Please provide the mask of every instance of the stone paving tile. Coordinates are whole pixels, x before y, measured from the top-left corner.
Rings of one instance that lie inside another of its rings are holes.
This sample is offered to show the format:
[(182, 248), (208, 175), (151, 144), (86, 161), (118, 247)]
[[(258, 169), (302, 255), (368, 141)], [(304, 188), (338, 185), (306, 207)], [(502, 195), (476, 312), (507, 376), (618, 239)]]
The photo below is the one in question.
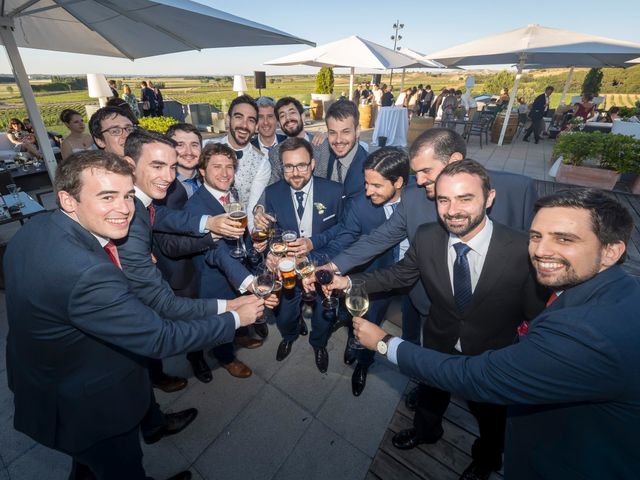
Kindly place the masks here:
[[(145, 470), (147, 476), (160, 480), (171, 476), (181, 471), (188, 469), (191, 462), (180, 450), (173, 442), (173, 438), (165, 438), (152, 445), (147, 445), (141, 442), (143, 454), (143, 463)], [(184, 435), (188, 429), (193, 428), (193, 424), (176, 436)], [(194, 423), (198, 421), (197, 418)]]
[(237, 357), (249, 366), (253, 370), (254, 374), (259, 376), (263, 381), (268, 382), (279, 369), (281, 367), (280, 363), (275, 361), (277, 348), (281, 338), (280, 334), (275, 324), (269, 323), (269, 334), (262, 347), (255, 349), (240, 349), (236, 350)]
[(273, 478), (277, 480), (296, 480), (304, 478), (306, 480), (343, 480), (361, 479), (365, 477), (372, 459), (347, 442), (337, 434), (318, 421), (314, 420), (282, 467)]
[(207, 479), (243, 480), (262, 479), (271, 479), (295, 447), (299, 439), (309, 427), (313, 419), (312, 415), (275, 388), (267, 384), (259, 394), (236, 419), (197, 460), (196, 469)]
[[(360, 449), (369, 456), (374, 456), (393, 413), (406, 387), (408, 379), (395, 368), (390, 368), (388, 363), (378, 357), (368, 372), (366, 387), (360, 398), (350, 394), (351, 388), (351, 378), (347, 376), (341, 378), (338, 384), (321, 409), (317, 417), (332, 430)], [(372, 422), (373, 417), (376, 421)]]
[(40, 445), (36, 445), (35, 447), (9, 465), (7, 469), (10, 480), (32, 480), (36, 479), (57, 480), (62, 480), (67, 479), (71, 468), (71, 458), (64, 454)]

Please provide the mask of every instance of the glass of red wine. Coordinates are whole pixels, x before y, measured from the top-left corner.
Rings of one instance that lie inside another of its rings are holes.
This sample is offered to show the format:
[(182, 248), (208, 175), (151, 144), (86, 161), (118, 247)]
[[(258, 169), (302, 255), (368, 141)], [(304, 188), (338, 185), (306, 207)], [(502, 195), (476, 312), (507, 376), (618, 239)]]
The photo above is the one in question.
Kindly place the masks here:
[[(316, 280), (320, 285), (325, 286), (329, 285), (333, 282), (334, 274), (333, 269), (329, 266), (325, 268), (320, 267), (315, 269), (315, 276)], [(339, 301), (337, 297), (332, 296), (332, 292), (322, 300), (322, 306), (326, 309), (335, 309), (337, 306)], [(318, 265), (324, 266), (330, 263), (328, 256), (324, 254), (322, 254), (317, 257)]]

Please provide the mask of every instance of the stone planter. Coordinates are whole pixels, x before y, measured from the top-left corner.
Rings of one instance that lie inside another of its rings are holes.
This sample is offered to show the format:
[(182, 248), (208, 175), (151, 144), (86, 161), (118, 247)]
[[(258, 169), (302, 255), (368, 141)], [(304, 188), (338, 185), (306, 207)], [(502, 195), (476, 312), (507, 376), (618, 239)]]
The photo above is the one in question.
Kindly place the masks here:
[(561, 164), (558, 169), (556, 177), (557, 182), (604, 189), (611, 191), (620, 178), (620, 174), (616, 171), (599, 168)]

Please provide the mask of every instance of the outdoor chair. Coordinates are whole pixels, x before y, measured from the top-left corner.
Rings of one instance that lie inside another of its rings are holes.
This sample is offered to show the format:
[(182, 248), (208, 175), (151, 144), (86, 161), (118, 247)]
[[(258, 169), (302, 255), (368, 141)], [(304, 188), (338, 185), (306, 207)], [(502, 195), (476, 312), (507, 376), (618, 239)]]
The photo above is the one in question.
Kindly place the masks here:
[(480, 141), (480, 146), (482, 149), (482, 137), (484, 136), (485, 140), (485, 144), (488, 144), (488, 135), (492, 125), (495, 118), (493, 115), (487, 115), (485, 114), (478, 117), (477, 121), (473, 122), (467, 134), (466, 141), (468, 143), (471, 136), (478, 136)]

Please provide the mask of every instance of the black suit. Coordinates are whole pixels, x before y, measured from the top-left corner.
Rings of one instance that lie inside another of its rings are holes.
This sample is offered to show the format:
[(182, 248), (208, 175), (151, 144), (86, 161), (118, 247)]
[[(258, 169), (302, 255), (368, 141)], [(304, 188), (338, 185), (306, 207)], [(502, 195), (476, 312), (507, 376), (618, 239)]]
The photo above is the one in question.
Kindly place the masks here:
[[(457, 310), (451, 284), (448, 263), (448, 232), (438, 223), (421, 225), (404, 259), (393, 266), (376, 272), (354, 275), (351, 279), (364, 279), (369, 293), (411, 286), (420, 278), (432, 302), (429, 316), (424, 327), (423, 346), (445, 353), (460, 353), (454, 348), (459, 338), (462, 354), (475, 355), (512, 344), (516, 335), (516, 329), (521, 320), (534, 318), (544, 307), (544, 294), (536, 285), (528, 259), (527, 235), (494, 222), (488, 250), (470, 305), (461, 313)], [(494, 405), (470, 402), (470, 409), (478, 421), (481, 435), (474, 445), (472, 453), (475, 460), (486, 463), (490, 469), (500, 468), (504, 434), (506, 409)], [(413, 422), (419, 437), (426, 439), (438, 436), (443, 415), (449, 401), (449, 393), (421, 384), (418, 396), (418, 408)]]
[(548, 104), (546, 94), (544, 93), (538, 96), (537, 96), (532, 105), (529, 115), (532, 123), (525, 133), (524, 139), (528, 139), (532, 132), (533, 132), (536, 143), (539, 141), (541, 132), (543, 128), (543, 118), (547, 112)]

